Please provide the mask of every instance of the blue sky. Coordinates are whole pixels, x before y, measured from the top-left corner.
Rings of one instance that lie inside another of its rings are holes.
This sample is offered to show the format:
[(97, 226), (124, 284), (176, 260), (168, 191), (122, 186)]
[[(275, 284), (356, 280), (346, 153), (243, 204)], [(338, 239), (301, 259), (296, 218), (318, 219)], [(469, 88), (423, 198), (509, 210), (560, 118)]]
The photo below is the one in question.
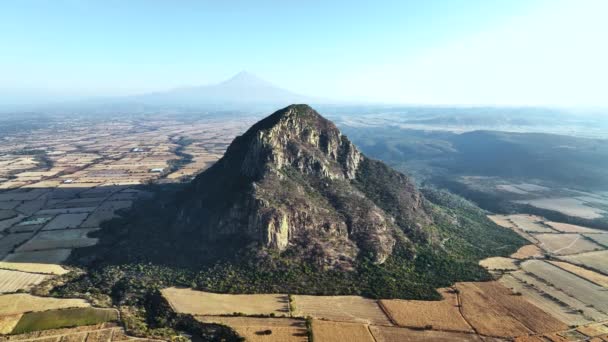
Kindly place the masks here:
[(219, 82), (242, 70), (246, 70), (283, 87), (304, 94), (328, 98), (423, 104), (457, 104), (562, 105), (607, 106), (608, 40), (608, 0), (383, 1), (164, 1), (4, 0), (0, 5), (0, 102), (73, 98), (85, 96), (125, 95), (185, 86)]

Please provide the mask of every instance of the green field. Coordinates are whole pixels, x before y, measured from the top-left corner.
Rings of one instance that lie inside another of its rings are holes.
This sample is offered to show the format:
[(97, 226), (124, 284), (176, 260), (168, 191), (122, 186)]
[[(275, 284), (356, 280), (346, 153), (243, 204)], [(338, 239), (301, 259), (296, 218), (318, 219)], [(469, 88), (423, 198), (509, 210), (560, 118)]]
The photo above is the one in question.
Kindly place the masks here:
[(36, 331), (61, 328), (79, 326), (91, 325), (105, 322), (118, 320), (118, 312), (113, 309), (85, 308), (73, 308), (71, 309), (52, 310), (40, 312), (32, 312), (24, 314), (12, 332), (12, 334), (21, 334)]

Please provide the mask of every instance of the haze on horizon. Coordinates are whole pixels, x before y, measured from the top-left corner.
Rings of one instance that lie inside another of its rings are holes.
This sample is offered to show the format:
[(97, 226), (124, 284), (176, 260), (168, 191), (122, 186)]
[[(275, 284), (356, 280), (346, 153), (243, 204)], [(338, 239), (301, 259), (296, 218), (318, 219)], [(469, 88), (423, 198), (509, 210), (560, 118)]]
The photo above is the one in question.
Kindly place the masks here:
[(180, 87), (218, 83), (244, 69), (295, 93), (334, 100), (443, 105), (455, 104), (572, 106), (607, 107), (608, 46), (604, 41), (608, 35), (608, 1), (599, 0), (427, 1), (385, 1), (361, 3), (346, 1), (323, 1), (290, 2), (268, 0), (243, 2), (188, 1), (177, 3), (169, 1), (95, 1), (61, 0), (56, 1), (11, 0), (0, 3), (0, 105), (65, 101), (91, 97), (120, 96), (154, 92)]

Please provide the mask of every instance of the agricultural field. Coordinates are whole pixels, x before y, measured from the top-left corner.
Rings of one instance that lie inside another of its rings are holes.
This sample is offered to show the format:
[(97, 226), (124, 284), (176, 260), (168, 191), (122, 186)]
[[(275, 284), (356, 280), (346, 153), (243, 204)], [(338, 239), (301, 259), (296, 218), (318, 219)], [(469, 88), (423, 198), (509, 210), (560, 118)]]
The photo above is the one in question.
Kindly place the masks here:
[(182, 288), (172, 288), (163, 289), (162, 293), (172, 307), (176, 312), (197, 315), (231, 315), (237, 313), (248, 315), (268, 315), (273, 314), (277, 316), (289, 315), (288, 300), (287, 295), (275, 294), (245, 295), (218, 294)]
[(585, 201), (572, 197), (562, 197), (558, 198), (546, 198), (523, 200), (514, 201), (523, 204), (528, 204), (538, 208), (556, 211), (564, 214), (570, 216), (578, 217), (586, 219), (595, 219), (600, 218), (606, 214), (607, 214), (604, 210), (587, 205)]
[(515, 226), (524, 231), (530, 233), (552, 233), (556, 231), (552, 229), (546, 225), (542, 222), (542, 218), (534, 215), (517, 214), (515, 215), (508, 215), (506, 218), (512, 222)]
[[(244, 317), (212, 316), (196, 316), (199, 321), (207, 323), (215, 323), (225, 325), (234, 329), (237, 333), (248, 341), (255, 342), (304, 342), (308, 341), (306, 324), (304, 320), (300, 320), (288, 318), (266, 318)], [(323, 342), (323, 339), (318, 340)]]
[(596, 229), (589, 228), (577, 225), (548, 221), (543, 222), (550, 226), (555, 230), (564, 233), (602, 233), (608, 234), (608, 231)]
[(560, 255), (564, 255), (575, 254), (592, 251), (601, 250), (603, 247), (591, 241), (579, 234), (534, 234), (535, 238), (539, 241), (539, 247), (551, 254)]
[(515, 259), (508, 258), (502, 257), (491, 257), (482, 260), (478, 263), (483, 267), (489, 270), (501, 270), (505, 271), (510, 270), (514, 270), (519, 269)]
[[(570, 295), (563, 290), (551, 284), (544, 281), (533, 274), (522, 271), (519, 271), (511, 273), (513, 277), (527, 286), (535, 290), (549, 300), (557, 303), (565, 310), (569, 310), (574, 313), (579, 314), (588, 321), (600, 322), (608, 319), (608, 316), (589, 305)], [(583, 323), (576, 323), (577, 326)]]
[(360, 323), (338, 322), (319, 320), (312, 320), (313, 341), (340, 342), (350, 341), (371, 342), (375, 341), (368, 326), (368, 325)]
[(595, 243), (600, 245), (605, 248), (608, 248), (608, 233), (604, 234), (584, 234), (585, 237), (589, 239), (594, 241)]
[(59, 264), (63, 263), (68, 258), (71, 252), (71, 249), (53, 249), (49, 250), (24, 252), (18, 252), (7, 255), (0, 263), (0, 269), (4, 269), (17, 270), (26, 272), (61, 275), (69, 272)]
[(33, 273), (29, 273), (17, 271), (0, 269), (0, 293), (9, 293), (26, 290), (40, 283), (49, 277), (48, 275), (37, 274)]
[(306, 317), (310, 316), (317, 319), (323, 319), (341, 322), (352, 322), (381, 325), (393, 325), (375, 300), (365, 298), (356, 296), (320, 296), (294, 295), (295, 309), (292, 314), (297, 317)]
[(469, 324), (463, 318), (459, 310), (458, 296), (455, 289), (438, 289), (444, 299), (437, 301), (399, 300), (381, 300), (378, 302), (394, 323), (401, 327), (420, 328), (424, 329), (429, 328), (440, 330), (471, 332), (474, 331)]
[(594, 270), (598, 271), (604, 275), (608, 275), (608, 250), (602, 250), (604, 251), (591, 252), (568, 256), (560, 257), (562, 260)]
[(23, 252), (43, 250), (62, 249), (66, 249), (84, 247), (95, 245), (97, 242), (97, 238), (88, 238), (87, 235), (92, 232), (93, 232), (99, 229), (65, 229), (63, 230), (57, 230), (41, 231), (28, 241), (16, 249), (17, 252)]
[(102, 323), (93, 325), (70, 328), (56, 329), (40, 331), (2, 337), (0, 335), (0, 341), (31, 341), (49, 342), (51, 341), (60, 342), (107, 341), (127, 341), (125, 340), (154, 341), (152, 340), (140, 339), (132, 337), (126, 335), (123, 328), (114, 323)]
[(88, 214), (86, 213), (75, 213), (71, 214), (61, 214), (56, 216), (49, 222), (44, 226), (43, 230), (49, 230), (64, 229), (75, 228), (79, 227), (82, 222), (87, 218)]
[(548, 261), (552, 264), (578, 276), (591, 282), (603, 287), (608, 288), (608, 276), (571, 264), (566, 262), (556, 261)]
[(543, 255), (542, 251), (538, 246), (534, 245), (528, 245), (521, 247), (518, 251), (510, 256), (511, 258), (516, 259), (524, 259), (542, 257)]
[(86, 308), (73, 308), (69, 309), (50, 310), (41, 312), (31, 312), (23, 314), (11, 333), (14, 334), (20, 334), (38, 331), (63, 328), (66, 327), (93, 325), (106, 322), (117, 321), (118, 317), (118, 311), (114, 309)]
[(8, 294), (0, 295), (0, 316), (6, 315), (23, 314), (21, 313), (42, 311), (58, 309), (81, 307), (90, 307), (89, 303), (82, 299), (70, 299), (46, 297), (33, 296), (29, 294), (21, 293), (19, 294)]
[(375, 342), (399, 342), (403, 341), (416, 342), (451, 342), (492, 341), (493, 339), (482, 337), (476, 335), (463, 333), (429, 330), (418, 330), (380, 326), (370, 326), (369, 328), (373, 335)]
[[(153, 120), (147, 119), (120, 118), (110, 121), (101, 120), (69, 121), (57, 126), (31, 131), (19, 131), (0, 138), (0, 292), (28, 291), (30, 287), (44, 280), (69, 272), (70, 268), (63, 266), (74, 248), (88, 247), (97, 243), (97, 239), (88, 237), (88, 234), (100, 228), (104, 221), (117, 217), (124, 210), (128, 210), (139, 198), (149, 198), (151, 193), (139, 188), (143, 183), (176, 183), (189, 179), (218, 160), (232, 139), (252, 124), (246, 120), (223, 120), (216, 122), (207, 119), (178, 121), (161, 117)], [(0, 333), (4, 333), (21, 313), (76, 307), (90, 307), (88, 302), (78, 299), (63, 299), (31, 296), (25, 293), (13, 294), (0, 294)], [(66, 334), (64, 340), (108, 340), (114, 329), (93, 332)], [(34, 339), (45, 339), (35, 334), (26, 334)], [(56, 341), (63, 335), (58, 331)]]
[(519, 296), (513, 295), (512, 291), (506, 288), (497, 282), (486, 282), (484, 283), (457, 283), (456, 288), (459, 292), (463, 316), (480, 334), (499, 337), (510, 337), (531, 334), (565, 330), (567, 326), (548, 314)]
[(604, 288), (583, 279), (558, 267), (546, 262), (538, 260), (530, 260), (522, 263), (522, 268), (525, 272), (529, 273), (542, 280), (546, 283), (556, 288), (561, 290), (567, 294), (586, 304), (591, 306), (604, 313), (608, 313), (608, 291)]
[(590, 318), (586, 318), (582, 313), (576, 311), (563, 303), (557, 301), (557, 298), (553, 298), (539, 289), (518, 279), (511, 274), (506, 274), (499, 279), (499, 282), (504, 286), (510, 289), (514, 295), (519, 295), (523, 297), (529, 302), (560, 321), (569, 326), (586, 324), (592, 321)]

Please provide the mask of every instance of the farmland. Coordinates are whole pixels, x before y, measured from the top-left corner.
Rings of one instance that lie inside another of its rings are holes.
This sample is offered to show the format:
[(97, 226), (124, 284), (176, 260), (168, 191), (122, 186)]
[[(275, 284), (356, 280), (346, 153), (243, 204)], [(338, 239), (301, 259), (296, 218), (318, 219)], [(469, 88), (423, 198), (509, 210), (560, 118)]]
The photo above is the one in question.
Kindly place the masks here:
[(479, 333), (490, 336), (505, 337), (516, 336), (537, 333), (543, 333), (567, 329), (567, 325), (559, 321), (519, 296), (515, 296), (508, 290), (496, 282), (488, 282), (486, 283), (457, 283), (456, 288), (460, 294), (463, 316)]
[(92, 325), (105, 322), (114, 321), (118, 320), (118, 312), (114, 309), (82, 308), (73, 308), (69, 309), (52, 310), (41, 312), (32, 312), (23, 314), (20, 319), (11, 332), (13, 334), (20, 334), (38, 331), (62, 328), (67, 327)]
[(601, 251), (591, 252), (568, 256), (561, 257), (561, 259), (572, 263), (578, 265), (594, 270), (598, 271), (605, 275), (608, 275), (608, 250), (603, 250)]
[(380, 300), (379, 303), (391, 319), (396, 324), (403, 327), (420, 328), (431, 328), (441, 330), (472, 332), (473, 330), (469, 324), (463, 318), (459, 311), (459, 305), (457, 293), (454, 289), (440, 289), (443, 299), (439, 301), (430, 302), (428, 301), (404, 300)]
[(338, 322), (319, 320), (313, 320), (312, 324), (313, 336), (314, 341), (340, 342), (347, 341), (375, 342), (367, 324), (357, 323)]
[(233, 328), (243, 337), (248, 341), (257, 342), (304, 342), (308, 341), (306, 325), (303, 320), (299, 320), (287, 318), (264, 318), (246, 317), (206, 316), (198, 316), (197, 319), (206, 323), (216, 323), (226, 325)]
[(34, 296), (27, 294), (6, 294), (0, 296), (0, 316), (7, 315), (21, 314), (28, 312), (33, 312), (76, 307), (90, 307), (89, 303), (82, 299), (66, 299)]
[(48, 278), (48, 276), (39, 274), (22, 272), (18, 271), (0, 269), (0, 293), (6, 293), (15, 292), (21, 290), (26, 290), (33, 286), (38, 284)]
[[(25, 311), (35, 313), (25, 314), (20, 326), (30, 329), (47, 329), (38, 324), (47, 320), (48, 315), (68, 315), (63, 319), (78, 324), (96, 323), (88, 320), (80, 321), (67, 313), (80, 311), (46, 311), (60, 309), (90, 307), (89, 301), (81, 299), (41, 297), (22, 293), (12, 294), (16, 291), (30, 291), (40, 283), (68, 273), (72, 269), (64, 265), (74, 249), (95, 245), (99, 240), (90, 236), (108, 220), (119, 216), (122, 211), (130, 208), (137, 200), (151, 197), (144, 187), (151, 183), (177, 183), (191, 178), (220, 158), (231, 139), (250, 125), (250, 121), (225, 119), (216, 121), (203, 118), (195, 122), (186, 122), (163, 118), (119, 118), (115, 120), (68, 120), (55, 127), (19, 131), (0, 137), (0, 294), (0, 322), (0, 334), (9, 333)], [(126, 340), (121, 328), (112, 327), (81, 332), (77, 329), (49, 330), (48, 334), (69, 340)], [(45, 334), (30, 333), (25, 336), (34, 340), (45, 339)], [(177, 153), (180, 148), (189, 158)], [(152, 172), (155, 168), (163, 171)]]
[(228, 315), (238, 313), (249, 315), (268, 315), (272, 314), (278, 316), (285, 315), (289, 312), (288, 305), (288, 299), (286, 295), (274, 295), (270, 294), (256, 295), (238, 295), (218, 294), (200, 291), (194, 291), (190, 289), (169, 288), (162, 290), (163, 294), (175, 311), (185, 313), (196, 315)]
[[(493, 221), (526, 237), (531, 242), (509, 257), (494, 257), (483, 260), (481, 265), (491, 270), (498, 281), (486, 283), (458, 283), (452, 288), (439, 289), (443, 300), (433, 301), (382, 299), (378, 300), (354, 296), (317, 296), (278, 294), (262, 295), (240, 295), (209, 293), (182, 288), (169, 288), (162, 291), (172, 308), (181, 313), (194, 314), (199, 321), (220, 323), (234, 328), (238, 333), (252, 341), (306, 341), (308, 332), (318, 341), (465, 341), (490, 340), (489, 335), (510, 338), (529, 334), (560, 336), (578, 334), (584, 337), (602, 333), (607, 314), (604, 306), (607, 281), (606, 231), (547, 219), (538, 215), (505, 214), (489, 216)], [(104, 222), (120, 216), (150, 195), (148, 184), (178, 183), (192, 178), (220, 158), (231, 139), (251, 124), (234, 120), (204, 121), (185, 124), (172, 119), (152, 120), (146, 118), (117, 120), (87, 125), (69, 124), (28, 134), (20, 133), (2, 140), (0, 148), (0, 292), (28, 291), (39, 283), (75, 269), (63, 264), (81, 248), (99, 243), (92, 235), (109, 226)], [(0, 334), (54, 328), (72, 323), (86, 326), (32, 332), (10, 338), (63, 341), (127, 340), (123, 328), (109, 323), (97, 323), (115, 317), (96, 318), (90, 299), (44, 297), (23, 293), (0, 294)], [(531, 205), (549, 206), (583, 217), (602, 213), (593, 198), (549, 201), (544, 197), (552, 189), (529, 183), (501, 184), (496, 190), (519, 196), (530, 196), (538, 200)], [(41, 155), (21, 155), (16, 151), (43, 150)], [(312, 316), (310, 332), (306, 319)]]
[(315, 296), (295, 295), (294, 299), (296, 310), (292, 313), (297, 317), (305, 317), (310, 316), (314, 318), (345, 322), (356, 322), (369, 324), (388, 325), (392, 325), (375, 300), (354, 296)]

